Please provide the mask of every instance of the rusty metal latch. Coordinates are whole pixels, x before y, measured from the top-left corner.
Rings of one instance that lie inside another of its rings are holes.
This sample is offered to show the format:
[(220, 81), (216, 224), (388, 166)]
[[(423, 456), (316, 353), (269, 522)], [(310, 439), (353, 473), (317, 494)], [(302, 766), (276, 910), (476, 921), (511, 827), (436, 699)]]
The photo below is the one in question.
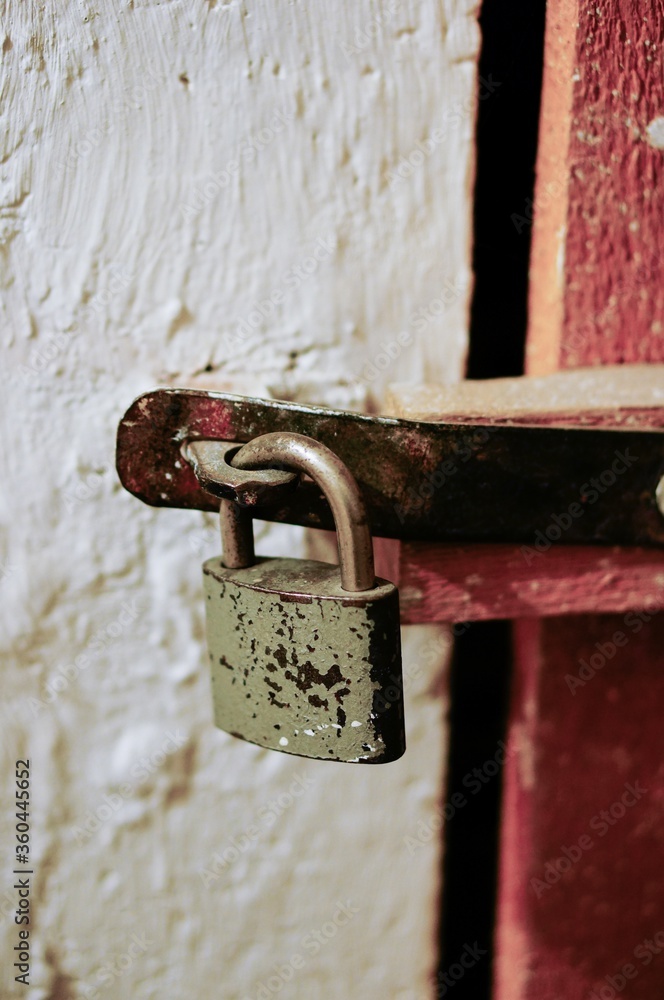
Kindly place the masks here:
[(328, 446), (348, 468), (360, 486), (373, 535), (407, 540), (524, 543), (554, 514), (564, 525), (565, 542), (657, 546), (664, 545), (664, 431), (469, 423), (425, 422), (370, 416), (318, 407), (197, 390), (159, 388), (136, 399), (118, 426), (117, 469), (124, 487), (148, 505), (216, 511), (223, 496), (249, 507), (270, 502), (256, 513), (263, 519), (330, 529), (334, 527), (329, 505), (313, 481), (299, 479), (293, 472), (275, 469), (271, 477), (231, 468), (232, 452), (258, 435), (279, 431), (302, 433)]

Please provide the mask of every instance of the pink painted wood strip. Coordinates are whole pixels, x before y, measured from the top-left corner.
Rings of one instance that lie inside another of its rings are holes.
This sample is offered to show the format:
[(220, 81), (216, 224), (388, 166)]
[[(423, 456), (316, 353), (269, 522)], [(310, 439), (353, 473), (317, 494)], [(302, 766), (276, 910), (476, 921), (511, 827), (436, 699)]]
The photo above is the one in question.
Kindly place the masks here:
[[(661, 1000), (664, 990), (664, 613), (640, 619), (621, 615), (576, 615), (515, 623), (515, 675), (509, 719), (504, 784), (494, 1000)], [(641, 4), (617, 0), (588, 5), (574, 0), (549, 0), (532, 261), (528, 371), (539, 376), (560, 368), (641, 361), (658, 362), (664, 358), (662, 315), (664, 308), (664, 152), (662, 148), (664, 3)]]
[(664, 605), (664, 550), (553, 545), (543, 536), (539, 550), (531, 546), (483, 545), (467, 546), (404, 544), (400, 547), (399, 578), (402, 619), (405, 623), (432, 622), (461, 622), (502, 618), (544, 617), (587, 612), (620, 612)]
[(629, 613), (623, 616), (576, 616), (519, 622), (507, 761), (504, 771), (500, 895), (495, 997), (499, 1000), (586, 1000), (615, 997), (637, 1000), (662, 1000), (664, 979), (664, 798), (662, 711), (664, 704), (663, 614)]

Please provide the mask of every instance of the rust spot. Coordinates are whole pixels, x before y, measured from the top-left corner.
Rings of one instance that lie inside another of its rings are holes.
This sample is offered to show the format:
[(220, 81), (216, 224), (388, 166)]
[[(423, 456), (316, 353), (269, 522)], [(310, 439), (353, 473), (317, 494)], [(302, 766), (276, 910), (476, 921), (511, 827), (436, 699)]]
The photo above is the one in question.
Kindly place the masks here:
[(329, 704), (327, 699), (322, 699), (317, 695), (313, 694), (308, 696), (309, 703), (315, 707), (324, 708), (327, 712), (329, 709)]
[[(308, 595), (292, 595), (285, 593), (280, 593), (280, 597), (285, 603), (302, 604), (310, 604), (313, 602), (313, 598)], [(298, 617), (302, 618), (306, 617), (303, 615), (298, 615)]]
[(274, 656), (276, 660), (280, 667), (284, 670), (286, 669), (288, 664), (287, 659), (287, 652), (284, 646), (280, 644), (274, 651)]
[(325, 674), (316, 669), (309, 660), (297, 667), (297, 676), (290, 670), (286, 671), (285, 675), (286, 679), (294, 681), (299, 690), (306, 691), (315, 685), (322, 685), (328, 690), (344, 680), (338, 665), (334, 663)]
[(286, 703), (278, 701), (274, 692), (269, 690), (268, 695), (268, 699), (270, 704), (278, 708), (290, 708), (290, 703)]

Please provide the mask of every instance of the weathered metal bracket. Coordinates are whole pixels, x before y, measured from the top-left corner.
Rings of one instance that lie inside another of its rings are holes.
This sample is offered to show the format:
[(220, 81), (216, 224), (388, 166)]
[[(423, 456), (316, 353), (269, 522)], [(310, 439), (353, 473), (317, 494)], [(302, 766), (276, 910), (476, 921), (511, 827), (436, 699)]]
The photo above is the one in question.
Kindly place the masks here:
[[(409, 421), (200, 390), (158, 389), (136, 399), (118, 426), (117, 469), (124, 487), (148, 505), (216, 511), (220, 500), (202, 487), (185, 455), (187, 443), (206, 440), (241, 444), (269, 431), (287, 430), (307, 434), (330, 447), (349, 468), (363, 492), (374, 535), (408, 540), (530, 543), (538, 530), (557, 523), (565, 543), (664, 546), (664, 517), (658, 506), (657, 491), (664, 474), (664, 431)], [(328, 504), (315, 484), (306, 480), (291, 494), (280, 493), (279, 503), (256, 511), (262, 519), (330, 529), (334, 528)]]
[(251, 470), (236, 468), (230, 464), (233, 456), (242, 446), (236, 443), (226, 443), (215, 441), (203, 440), (187, 442), (182, 449), (183, 456), (192, 467), (199, 482), (205, 491), (219, 498), (236, 501), (245, 507), (260, 506), (266, 503), (275, 503), (298, 486), (299, 479), (298, 473), (269, 468), (258, 473)]

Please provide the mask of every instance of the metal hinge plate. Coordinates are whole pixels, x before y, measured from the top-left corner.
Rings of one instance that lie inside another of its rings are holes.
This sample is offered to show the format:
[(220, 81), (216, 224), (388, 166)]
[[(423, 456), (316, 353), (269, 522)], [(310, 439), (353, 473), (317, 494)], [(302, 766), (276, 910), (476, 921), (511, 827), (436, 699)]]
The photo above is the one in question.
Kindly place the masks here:
[[(244, 443), (259, 435), (280, 429), (309, 435), (330, 447), (346, 464), (360, 485), (368, 508), (372, 531), (377, 536), (436, 542), (530, 542), (537, 531), (558, 517), (566, 543), (664, 545), (664, 517), (658, 505), (658, 488), (664, 474), (664, 431), (560, 426), (532, 426), (501, 424), (424, 422), (366, 415), (273, 400), (264, 400), (200, 390), (158, 389), (136, 399), (120, 423), (117, 441), (117, 470), (125, 488), (149, 505), (217, 511), (219, 499), (203, 489), (185, 455), (186, 443), (204, 440)], [(329, 529), (334, 527), (328, 506), (314, 482), (304, 480), (294, 492), (281, 496), (278, 505), (259, 508), (256, 513), (263, 519)]]

